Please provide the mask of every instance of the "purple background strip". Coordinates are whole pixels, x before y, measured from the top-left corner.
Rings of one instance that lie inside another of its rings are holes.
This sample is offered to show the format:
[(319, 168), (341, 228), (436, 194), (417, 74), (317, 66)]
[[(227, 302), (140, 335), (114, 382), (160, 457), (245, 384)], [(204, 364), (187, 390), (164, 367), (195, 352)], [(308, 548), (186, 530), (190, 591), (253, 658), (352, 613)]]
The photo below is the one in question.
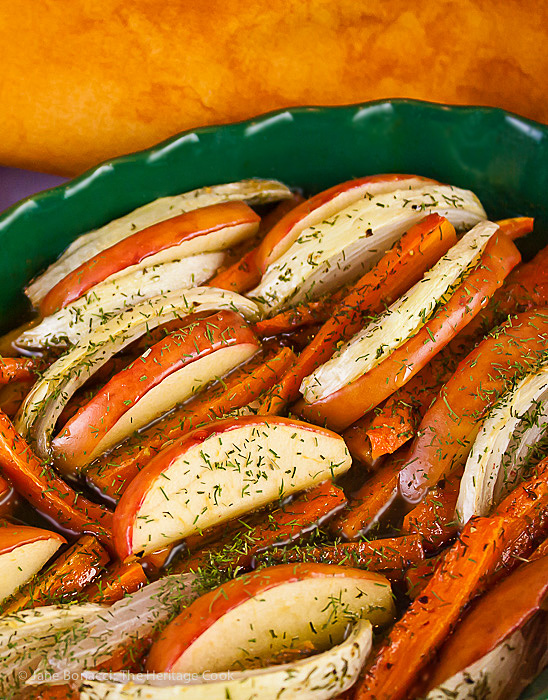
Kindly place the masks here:
[(42, 190), (53, 187), (66, 181), (68, 179), (53, 175), (4, 167), (0, 167), (0, 212), (1, 212), (21, 199)]

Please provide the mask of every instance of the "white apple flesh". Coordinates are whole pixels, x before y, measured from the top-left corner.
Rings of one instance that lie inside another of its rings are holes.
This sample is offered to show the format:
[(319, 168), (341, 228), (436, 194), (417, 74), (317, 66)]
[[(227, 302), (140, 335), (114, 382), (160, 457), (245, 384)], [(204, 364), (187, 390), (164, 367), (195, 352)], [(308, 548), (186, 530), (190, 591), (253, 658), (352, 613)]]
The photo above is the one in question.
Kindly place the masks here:
[(115, 512), (113, 525), (116, 549), (121, 559), (138, 552), (150, 552), (182, 539), (194, 533), (261, 507), (277, 499), (335, 477), (349, 469), (351, 459), (343, 439), (335, 433), (300, 421), (271, 416), (246, 416), (219, 421), (190, 433), (160, 452), (132, 481), (119, 502)]

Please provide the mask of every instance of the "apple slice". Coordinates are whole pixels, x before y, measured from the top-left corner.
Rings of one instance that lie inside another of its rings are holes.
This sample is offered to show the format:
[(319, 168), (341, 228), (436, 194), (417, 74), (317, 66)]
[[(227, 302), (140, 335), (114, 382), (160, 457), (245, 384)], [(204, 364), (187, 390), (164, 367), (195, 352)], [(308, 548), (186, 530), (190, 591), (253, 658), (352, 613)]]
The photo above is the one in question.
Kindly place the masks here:
[(365, 570), (326, 564), (300, 564), (269, 567), (231, 580), (197, 599), (169, 624), (151, 648), (147, 662), (147, 669), (154, 672), (197, 673), (212, 671), (240, 670), (256, 659), (267, 660), (284, 650), (310, 642), (316, 650), (324, 650), (342, 641), (348, 624), (366, 618), (374, 625), (384, 625), (394, 619), (394, 606), (390, 584), (385, 577)]
[(204, 672), (200, 680), (176, 684), (171, 681), (154, 681), (143, 684), (132, 682), (127, 684), (123, 674), (109, 674), (109, 680), (104, 680), (104, 674), (93, 672), (83, 672), (84, 683), (79, 687), (81, 700), (134, 699), (154, 698), (158, 700), (249, 700), (254, 697), (263, 700), (278, 700), (282, 698), (298, 698), (302, 700), (327, 700), (338, 697), (355, 683), (371, 650), (372, 642), (371, 622), (360, 619), (345, 640), (322, 653), (307, 657), (293, 663), (278, 664), (266, 668), (250, 670), (239, 673), (235, 672), (215, 674)]
[(30, 284), (25, 291), (34, 306), (38, 306), (49, 290), (75, 269), (98, 253), (141, 230), (184, 213), (217, 203), (236, 201), (244, 201), (251, 205), (268, 203), (290, 198), (292, 194), (291, 190), (281, 183), (273, 180), (250, 179), (242, 181), (214, 186), (210, 186), (173, 196), (160, 198), (138, 208), (126, 215), (112, 221), (97, 229), (76, 238), (60, 258)]
[(59, 533), (33, 527), (7, 524), (1, 524), (0, 532), (0, 603), (14, 593), (40, 570), (66, 540)]
[(58, 417), (76, 390), (80, 388), (88, 378), (109, 361), (113, 355), (158, 326), (191, 314), (224, 309), (236, 310), (250, 320), (255, 320), (258, 314), (258, 308), (253, 302), (233, 292), (207, 287), (199, 287), (186, 291), (178, 290), (172, 293), (152, 298), (120, 314), (103, 324), (71, 348), (42, 374), (27, 396), (16, 418), (16, 430), (27, 439), (32, 440), (40, 458), (50, 458), (50, 442)]
[(119, 372), (83, 407), (66, 423), (62, 431), (52, 442), (53, 453), (61, 470), (67, 472), (84, 467), (112, 447), (189, 397), (206, 384), (212, 382), (247, 360), (260, 349), (257, 339), (243, 318), (233, 311), (222, 311), (176, 330), (145, 351), (141, 356)]
[(190, 256), (182, 259), (127, 271), (121, 276), (115, 276), (96, 285), (83, 296), (67, 305), (55, 313), (46, 317), (36, 326), (23, 333), (18, 339), (19, 347), (38, 348), (71, 345), (88, 336), (100, 325), (118, 313), (134, 306), (149, 298), (201, 285), (211, 278), (222, 264), (225, 257), (225, 252), (213, 252)]
[(132, 554), (142, 552), (148, 553), (212, 526), (217, 525), (283, 497), (312, 486), (347, 471), (351, 465), (351, 459), (343, 439), (331, 431), (296, 420), (271, 416), (244, 416), (215, 422), (188, 434), (156, 455), (132, 481), (118, 503), (114, 516), (113, 530), (116, 550), (122, 560)]
[(297, 206), (280, 220), (266, 235), (259, 247), (256, 260), (260, 270), (264, 272), (266, 268), (287, 251), (304, 229), (318, 224), (359, 200), (370, 196), (389, 192), (399, 189), (414, 189), (428, 184), (440, 184), (433, 180), (419, 176), (399, 174), (378, 174), (344, 182), (319, 193)]
[(156, 224), (130, 236), (92, 257), (70, 273), (48, 292), (40, 304), (40, 312), (45, 316), (54, 313), (82, 296), (102, 281), (115, 279), (118, 275), (196, 254), (223, 250), (254, 235), (258, 230), (260, 218), (252, 209), (242, 202), (230, 202), (217, 204), (195, 210)]
[(270, 315), (289, 305), (294, 305), (334, 290), (362, 275), (374, 266), (390, 246), (401, 237), (403, 233), (430, 213), (436, 213), (446, 218), (456, 229), (467, 229), (486, 219), (486, 214), (478, 199), (472, 192), (444, 185), (427, 185), (414, 189), (397, 189), (389, 193), (362, 198), (321, 222), (303, 229), (291, 246), (266, 269), (259, 284), (247, 294), (261, 305), (264, 313)]

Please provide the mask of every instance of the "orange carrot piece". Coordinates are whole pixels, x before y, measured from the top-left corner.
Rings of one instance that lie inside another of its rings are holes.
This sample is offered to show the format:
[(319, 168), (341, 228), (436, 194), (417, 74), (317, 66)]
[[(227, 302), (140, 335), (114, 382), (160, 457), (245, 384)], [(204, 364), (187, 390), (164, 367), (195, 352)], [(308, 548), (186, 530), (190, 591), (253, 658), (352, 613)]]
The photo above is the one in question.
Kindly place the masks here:
[(40, 513), (54, 522), (62, 529), (71, 531), (77, 534), (84, 533), (94, 534), (107, 547), (111, 546), (112, 535), (110, 530), (112, 522), (112, 513), (77, 493), (55, 474), (51, 468), (41, 462), (23, 438), (19, 435), (8, 417), (0, 411), (0, 472), (9, 479), (19, 494), (24, 498)]
[(10, 357), (0, 357), (0, 384), (3, 384), (15, 381), (21, 381), (34, 382), (36, 379), (37, 362), (34, 358)]
[(69, 684), (64, 684), (60, 685), (41, 685), (26, 687), (24, 696), (25, 700), (79, 700), (80, 694), (78, 690), (74, 689)]
[(381, 466), (364, 484), (355, 494), (348, 507), (342, 511), (340, 515), (331, 522), (331, 530), (349, 540), (357, 539), (360, 535), (373, 529), (384, 506), (396, 492), (400, 468), (404, 462), (404, 458), (394, 456)]
[(521, 558), (531, 552), (534, 541), (545, 535), (548, 528), (548, 458), (537, 466), (534, 474), (508, 496), (500, 505), (496, 516), (471, 519), (465, 526), (459, 538), (447, 553), (423, 591), (393, 628), (388, 640), (381, 648), (372, 666), (356, 689), (356, 700), (403, 700), (409, 693), (469, 602), (499, 578), (501, 574), (516, 566)]
[(324, 298), (306, 303), (301, 304), (293, 308), (281, 312), (271, 318), (262, 320), (255, 324), (254, 331), (261, 337), (270, 337), (285, 333), (289, 333), (300, 327), (314, 324), (325, 321), (331, 314), (336, 301), (332, 298)]
[(83, 590), (101, 573), (109, 560), (108, 554), (93, 535), (83, 535), (75, 544), (58, 557), (50, 567), (35, 577), (15, 594), (6, 604), (2, 611), (5, 614), (17, 612), (23, 609), (46, 605), (67, 600)]
[[(249, 291), (260, 283), (262, 272), (258, 264), (257, 254), (260, 245), (250, 250), (226, 269), (220, 272), (207, 283), (210, 286), (242, 293)], [(290, 198), (281, 202), (262, 219), (259, 226), (258, 236), (263, 235), (269, 231), (290, 211), (303, 201), (303, 196), (296, 194)]]
[(341, 434), (353, 458), (363, 464), (369, 469), (374, 469), (375, 460), (372, 454), (372, 445), (368, 435), (368, 431), (376, 415), (372, 412), (367, 414), (353, 424)]
[(12, 485), (0, 475), (0, 518), (4, 518), (13, 515), (14, 512), (19, 503), (18, 495)]
[(433, 551), (446, 544), (457, 535), (458, 529), (455, 511), (460, 485), (461, 473), (451, 476), (430, 489), (423, 501), (405, 517), (402, 532), (407, 533), (416, 533), (420, 535), (427, 551)]
[(519, 252), (513, 243), (502, 234), (494, 234), (487, 244), (475, 269), (465, 278), (446, 303), (442, 305), (417, 333), (371, 370), (325, 398), (309, 403), (301, 399), (292, 410), (307, 419), (335, 430), (342, 430), (378, 405), (411, 379), (466, 326), (469, 322), (484, 306), (520, 259)]
[(432, 577), (436, 569), (440, 564), (446, 553), (445, 551), (435, 556), (426, 559), (415, 566), (409, 568), (405, 573), (406, 594), (412, 600), (416, 599), (422, 592)]
[(261, 413), (278, 414), (299, 395), (299, 388), (303, 379), (322, 363), (329, 359), (340, 342), (351, 338), (362, 327), (364, 316), (380, 313), (385, 305), (391, 303), (418, 281), (422, 276), (456, 241), (455, 230), (449, 222), (436, 214), (431, 214), (404, 234), (401, 238), (381, 259), (374, 268), (364, 275), (352, 288), (310, 344), (300, 355), (295, 365), (272, 390), (261, 406)]
[[(326, 481), (311, 489), (298, 495), (289, 504), (261, 516), (247, 524), (239, 519), (213, 533), (213, 537), (222, 532), (220, 539), (211, 546), (206, 546), (212, 535), (206, 531), (203, 536), (198, 535), (186, 540), (190, 550), (201, 545), (200, 541), (205, 539), (206, 547), (198, 550), (182, 561), (174, 568), (175, 572), (194, 571), (215, 561), (216, 567), (221, 568), (229, 565), (248, 568), (255, 554), (268, 548), (288, 543), (307, 533), (340, 510), (347, 502), (342, 490), (330, 481)], [(235, 547), (222, 560), (216, 561), (214, 556), (235, 542)]]
[(499, 226), (501, 231), (506, 235), (513, 240), (520, 238), (532, 232), (534, 227), (534, 218), (530, 217), (516, 217), (496, 221)]
[(148, 583), (146, 575), (140, 562), (136, 561), (129, 561), (125, 562), (117, 562), (106, 570), (99, 579), (93, 582), (84, 591), (84, 595), (88, 601), (109, 605), (136, 591)]
[(115, 500), (119, 498), (127, 486), (143, 466), (168, 443), (201, 425), (221, 417), (227, 413), (247, 405), (256, 399), (276, 382), (281, 374), (294, 362), (295, 356), (290, 348), (282, 348), (273, 356), (255, 359), (233, 372), (214, 389), (201, 392), (165, 418), (100, 458), (85, 471), (86, 479), (102, 492)]
[(274, 563), (284, 562), (311, 562), (346, 565), (363, 568), (373, 571), (389, 571), (402, 573), (407, 569), (424, 561), (424, 552), (420, 536), (415, 534), (398, 537), (323, 546), (298, 547), (298, 549), (276, 550), (268, 555), (268, 560)]
[(548, 537), (535, 549), (529, 558), (530, 561), (544, 557), (548, 556)]
[(513, 317), (498, 331), (481, 342), (460, 364), (455, 373), (442, 389), (438, 397), (425, 414), (416, 438), (412, 445), (408, 461), (402, 468), (399, 479), (399, 492), (402, 498), (410, 504), (417, 504), (424, 496), (428, 488), (463, 465), (479, 428), (482, 418), (505, 390), (508, 382), (521, 371), (536, 364), (548, 346), (548, 313), (541, 311), (530, 311)]
[(259, 284), (261, 277), (261, 272), (258, 267), (256, 257), (257, 247), (249, 251), (239, 260), (225, 270), (219, 273), (208, 282), (208, 286), (224, 289), (240, 293), (244, 293), (250, 290)]

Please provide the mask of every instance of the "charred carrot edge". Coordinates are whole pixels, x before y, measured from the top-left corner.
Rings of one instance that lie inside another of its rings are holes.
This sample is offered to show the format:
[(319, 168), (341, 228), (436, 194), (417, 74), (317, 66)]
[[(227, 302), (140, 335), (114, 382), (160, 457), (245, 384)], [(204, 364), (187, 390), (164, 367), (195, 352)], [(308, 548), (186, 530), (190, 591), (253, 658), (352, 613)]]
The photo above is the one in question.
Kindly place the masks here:
[(338, 343), (348, 339), (360, 329), (364, 316), (379, 313), (385, 305), (392, 302), (419, 280), (427, 269), (435, 263), (456, 241), (455, 230), (449, 222), (436, 214), (432, 214), (407, 231), (401, 238), (381, 259), (374, 268), (364, 275), (353, 287), (323, 326), (310, 344), (300, 355), (296, 364), (271, 391), (261, 406), (261, 414), (278, 414), (297, 398), (302, 380), (323, 362), (330, 358)]
[(109, 567), (99, 579), (91, 583), (84, 591), (85, 598), (91, 602), (106, 604), (111, 604), (121, 599), (126, 595), (134, 592), (148, 583), (146, 575), (140, 562), (136, 561), (129, 561), (127, 562), (117, 562)]
[(495, 221), (499, 226), (501, 231), (506, 235), (513, 240), (518, 239), (532, 232), (534, 227), (534, 218), (530, 217), (516, 217)]
[[(418, 678), (458, 619), (466, 605), (479, 593), (494, 582), (501, 571), (517, 565), (520, 557), (529, 553), (532, 541), (545, 534), (548, 527), (548, 459), (538, 465), (537, 472), (504, 500), (499, 509), (500, 514), (487, 518), (474, 518), (467, 523), (459, 539), (447, 553), (424, 590), (394, 627), (387, 642), (380, 650), (372, 666), (356, 689), (356, 700), (363, 700), (373, 697), (377, 700), (402, 700), (408, 695)], [(522, 534), (527, 523), (529, 537), (524, 538)], [(512, 552), (512, 561), (504, 559), (507, 552)]]
[(36, 381), (37, 360), (31, 358), (24, 358), (0, 357), (0, 384), (4, 384), (15, 381)]
[(433, 551), (446, 544), (457, 535), (458, 527), (455, 511), (460, 486), (461, 472), (458, 473), (439, 483), (431, 489), (421, 503), (405, 516), (402, 532), (407, 533), (415, 533), (419, 534), (427, 551)]
[(346, 509), (330, 523), (330, 529), (338, 535), (350, 540), (356, 539), (362, 534), (371, 530), (374, 526), (378, 515), (396, 492), (399, 472), (404, 460), (401, 456), (393, 456), (385, 463), (370, 477), (356, 493)]
[[(222, 528), (223, 532), (219, 540), (211, 546), (199, 549), (174, 567), (174, 571), (178, 573), (196, 570), (209, 564), (214, 560), (217, 568), (223, 568), (229, 565), (248, 568), (255, 553), (277, 545), (285, 544), (298, 538), (339, 511), (347, 502), (342, 490), (330, 481), (327, 481), (297, 496), (288, 505), (261, 516), (257, 522), (249, 526), (239, 520)], [(207, 532), (202, 536), (195, 536), (186, 540), (190, 549), (200, 546), (200, 539), (205, 539), (207, 543), (210, 536)], [(232, 543), (236, 545), (228, 552), (225, 560), (216, 560), (215, 556)]]
[(139, 471), (165, 444), (178, 438), (196, 427), (221, 417), (228, 412), (242, 407), (253, 401), (274, 384), (280, 374), (294, 362), (295, 356), (291, 349), (283, 348), (274, 355), (257, 364), (256, 360), (240, 368), (227, 378), (226, 382), (222, 381), (217, 391), (203, 391), (172, 413), (166, 418), (128, 441), (108, 454), (101, 457), (85, 471), (87, 480), (104, 493), (115, 500), (119, 498), (129, 483)]
[(322, 546), (314, 546), (285, 550), (276, 550), (269, 555), (269, 559), (276, 563), (281, 562), (312, 562), (344, 565), (362, 567), (372, 571), (389, 571), (398, 572), (402, 575), (405, 570), (424, 561), (424, 552), (420, 537), (417, 533), (396, 537), (374, 540)]
[(75, 544), (58, 557), (50, 567), (35, 577), (12, 597), (1, 611), (5, 614), (14, 613), (26, 608), (31, 608), (65, 600), (80, 592), (100, 574), (109, 561), (109, 555), (93, 535), (83, 535)]
[(506, 388), (508, 382), (521, 371), (535, 366), (545, 352), (548, 335), (548, 313), (532, 311), (513, 317), (501, 328), (481, 342), (459, 365), (456, 371), (442, 389), (438, 397), (425, 414), (411, 448), (408, 461), (402, 468), (399, 479), (399, 492), (404, 500), (416, 504), (422, 499), (427, 489), (462, 466), (477, 432), (482, 418)]
[(308, 420), (327, 426), (335, 430), (342, 430), (366, 413), (372, 410), (417, 374), (439, 352), (477, 315), (521, 258), (513, 242), (502, 234), (495, 234), (489, 241), (477, 265), (462, 282), (444, 305), (440, 307), (418, 332), (371, 370), (325, 398), (311, 403), (300, 400), (293, 410)]
[(0, 411), (0, 472), (9, 479), (19, 494), (24, 498), (39, 512), (54, 522), (62, 529), (68, 529), (78, 534), (86, 532), (94, 534), (107, 547), (111, 547), (112, 533), (111, 535), (112, 513), (77, 493), (61, 479), (55, 475), (52, 469), (40, 461), (23, 438), (18, 434), (9, 418)]
[[(245, 253), (242, 257), (227, 268), (219, 273), (206, 284), (210, 286), (242, 293), (248, 292), (254, 287), (258, 285), (262, 276), (262, 272), (258, 264), (258, 257), (259, 244), (256, 247)], [(290, 198), (281, 202), (260, 221), (258, 236), (264, 235), (288, 213), (305, 199), (300, 195), (295, 194)]]

